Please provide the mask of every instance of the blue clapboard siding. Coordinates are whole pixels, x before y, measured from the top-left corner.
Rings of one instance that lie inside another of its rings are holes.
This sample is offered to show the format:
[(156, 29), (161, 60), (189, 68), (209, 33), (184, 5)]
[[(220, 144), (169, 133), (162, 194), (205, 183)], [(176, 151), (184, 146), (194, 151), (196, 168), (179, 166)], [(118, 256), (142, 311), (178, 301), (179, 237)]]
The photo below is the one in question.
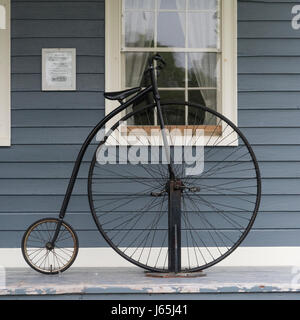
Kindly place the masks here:
[[(105, 60), (104, 51), (104, 1), (62, 0), (53, 1), (41, 0), (24, 1), (12, 0), (12, 148), (0, 148), (0, 247), (19, 247), (22, 234), (27, 226), (37, 219), (47, 216), (56, 216), (61, 204), (75, 158), (85, 137), (90, 130), (105, 114), (103, 97)], [(259, 161), (262, 173), (263, 193), (261, 209), (253, 229), (243, 245), (252, 246), (298, 246), (300, 242), (300, 98), (300, 32), (291, 29), (291, 10), (297, 1), (243, 1), (239, 0), (238, 49), (239, 125), (253, 146)], [(41, 92), (41, 49), (48, 47), (75, 47), (77, 51), (77, 73), (78, 87), (76, 92)], [(81, 246), (105, 246), (104, 240), (97, 233), (89, 212), (86, 190), (86, 178), (92, 153), (88, 150), (83, 163), (70, 205), (68, 220), (78, 232)]]
[[(104, 115), (104, 41), (104, 1), (12, 1), (12, 136), (12, 148), (0, 148), (1, 187), (0, 212), (0, 247), (18, 247), (23, 230), (37, 218), (56, 215), (60, 205), (72, 168), (74, 160), (85, 137), (89, 131)], [(77, 92), (41, 92), (41, 48), (62, 47), (77, 48)], [(82, 230), (96, 230), (88, 213), (88, 206), (85, 194), (86, 186), (85, 178), (88, 170), (88, 161), (92, 155), (89, 151), (85, 159), (75, 197), (71, 202), (76, 209), (71, 216), (83, 223), (76, 223), (83, 246), (104, 245), (102, 238), (92, 231), (93, 236)], [(25, 183), (24, 191), (36, 184), (38, 190), (43, 186), (49, 189), (42, 194), (34, 191), (24, 196), (20, 190)], [(60, 136), (52, 136), (55, 131), (60, 132)], [(52, 164), (55, 178), (51, 177)], [(25, 138), (23, 142), (19, 140), (18, 135)], [(26, 170), (29, 175), (24, 177)], [(28, 164), (31, 169), (25, 169)], [(14, 191), (8, 192), (11, 187)], [(38, 169), (39, 165), (45, 166)], [(38, 177), (38, 171), (42, 176)]]

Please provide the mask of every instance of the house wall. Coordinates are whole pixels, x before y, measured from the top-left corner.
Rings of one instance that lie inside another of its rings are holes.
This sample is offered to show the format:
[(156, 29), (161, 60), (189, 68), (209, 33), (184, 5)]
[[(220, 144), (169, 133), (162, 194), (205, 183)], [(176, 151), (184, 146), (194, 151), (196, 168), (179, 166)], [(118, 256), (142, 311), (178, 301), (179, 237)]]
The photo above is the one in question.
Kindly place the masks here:
[[(104, 114), (104, 1), (99, 0), (89, 1), (40, 0), (24, 1), (12, 0), (11, 8), (12, 20), (12, 148), (0, 148), (0, 249), (0, 265), (22, 261), (19, 249), (22, 235), (29, 224), (42, 217), (57, 215), (64, 195), (75, 158), (86, 135)], [(238, 1), (238, 107), (239, 125), (253, 146), (260, 164), (262, 176), (263, 194), (260, 212), (253, 228), (242, 246), (245, 250), (238, 250), (231, 262), (238, 264), (297, 263), (297, 248), (300, 244), (300, 90), (300, 30), (293, 30), (291, 26), (291, 9), (298, 2), (270, 0), (266, 1)], [(77, 92), (41, 92), (41, 49), (53, 47), (77, 48)], [(77, 231), (81, 248), (106, 247), (104, 241), (95, 229), (89, 210), (86, 192), (86, 181), (90, 152), (88, 152), (79, 175), (66, 219)], [(84, 248), (79, 255), (83, 258)], [(87, 264), (93, 264), (92, 259)]]

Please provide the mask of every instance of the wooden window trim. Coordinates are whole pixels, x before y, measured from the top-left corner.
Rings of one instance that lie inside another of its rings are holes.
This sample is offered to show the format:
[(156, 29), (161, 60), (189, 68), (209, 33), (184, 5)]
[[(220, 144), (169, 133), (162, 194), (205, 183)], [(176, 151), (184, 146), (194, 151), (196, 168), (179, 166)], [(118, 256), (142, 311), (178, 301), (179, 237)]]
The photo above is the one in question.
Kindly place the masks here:
[(11, 118), (10, 114), (11, 110), (10, 101), (11, 91), (10, 82), (11, 78), (10, 61), (10, 0), (0, 0), (0, 5), (5, 7), (6, 15), (6, 29), (0, 29), (0, 55), (1, 59), (0, 64), (0, 146), (11, 146)]

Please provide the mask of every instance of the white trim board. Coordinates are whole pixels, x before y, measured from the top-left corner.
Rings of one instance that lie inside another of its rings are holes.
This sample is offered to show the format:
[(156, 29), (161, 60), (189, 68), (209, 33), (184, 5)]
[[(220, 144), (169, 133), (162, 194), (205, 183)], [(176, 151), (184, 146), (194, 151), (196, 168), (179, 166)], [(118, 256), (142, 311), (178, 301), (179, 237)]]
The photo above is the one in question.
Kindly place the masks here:
[[(300, 247), (240, 247), (229, 256), (218, 264), (216, 266), (249, 267), (259, 266), (263, 267), (272, 266), (300, 266)], [(133, 267), (134, 265), (128, 262), (110, 248), (79, 248), (79, 252), (76, 260), (72, 267)], [(4, 248), (0, 250), (0, 266), (7, 268), (21, 268), (28, 267), (24, 260), (20, 248)]]
[[(10, 79), (11, 79), (10, 54), (10, 0), (0, 0), (0, 5), (2, 9), (4, 6), (5, 18), (5, 28), (0, 27), (0, 93), (0, 146), (11, 146), (11, 117), (10, 113), (11, 107), (11, 99), (10, 94), (11, 90)], [(0, 11), (3, 13), (3, 10)]]

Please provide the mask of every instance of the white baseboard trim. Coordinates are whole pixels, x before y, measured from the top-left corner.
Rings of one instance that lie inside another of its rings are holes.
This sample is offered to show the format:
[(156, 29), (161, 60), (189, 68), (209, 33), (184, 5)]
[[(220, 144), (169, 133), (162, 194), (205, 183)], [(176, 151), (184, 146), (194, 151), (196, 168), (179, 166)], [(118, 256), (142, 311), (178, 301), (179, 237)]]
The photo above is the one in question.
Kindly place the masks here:
[[(217, 265), (219, 266), (289, 266), (300, 266), (300, 247), (240, 247), (228, 257)], [(125, 260), (110, 248), (80, 248), (77, 258), (73, 266), (76, 267), (132, 267), (133, 265)], [(5, 248), (0, 250), (0, 266), (7, 268), (21, 268), (28, 267), (24, 260), (20, 249), (16, 248)]]

